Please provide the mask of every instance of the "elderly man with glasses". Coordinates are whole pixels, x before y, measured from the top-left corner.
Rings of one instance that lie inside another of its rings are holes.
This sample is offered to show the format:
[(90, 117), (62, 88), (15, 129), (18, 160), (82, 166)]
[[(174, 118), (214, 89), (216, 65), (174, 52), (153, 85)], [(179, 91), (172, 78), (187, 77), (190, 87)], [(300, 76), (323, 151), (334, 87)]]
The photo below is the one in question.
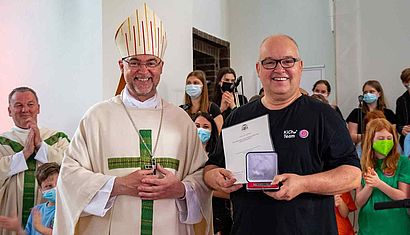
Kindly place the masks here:
[(302, 96), (299, 89), (303, 63), (300, 57), (298, 47), (294, 39), (286, 35), (275, 35), (267, 38), (262, 42), (259, 52), (259, 59), (256, 64), (256, 70), (263, 87), (265, 94), (261, 99), (235, 110), (224, 123), (224, 127), (230, 127), (248, 120), (267, 115), (270, 129), (270, 138), (272, 145), (272, 153), (277, 154), (277, 169), (279, 173), (272, 180), (272, 184), (277, 184), (281, 187), (276, 191), (254, 191), (250, 192), (241, 184), (235, 184), (236, 180), (234, 173), (225, 168), (225, 158), (222, 140), (214, 153), (210, 155), (205, 171), (205, 182), (214, 189), (230, 193), (234, 211), (233, 215), (234, 219), (232, 234), (337, 234), (333, 195), (351, 190), (359, 186), (361, 173), (359, 161), (345, 123), (331, 107), (316, 101), (307, 96)]
[(203, 181), (203, 169), (207, 156), (197, 135), (196, 127), (189, 117), (184, 111), (161, 98), (157, 91), (164, 64), (163, 60), (166, 44), (166, 36), (162, 22), (155, 13), (145, 4), (122, 23), (117, 31), (115, 39), (121, 55), (119, 67), (126, 84), (120, 95), (95, 105), (86, 113), (82, 120), (64, 159), (57, 189), (57, 202), (55, 226), (54, 231), (58, 234), (158, 234), (182, 235), (195, 233), (192, 225), (203, 220), (207, 222), (208, 235), (210, 230), (211, 212), (211, 192)]

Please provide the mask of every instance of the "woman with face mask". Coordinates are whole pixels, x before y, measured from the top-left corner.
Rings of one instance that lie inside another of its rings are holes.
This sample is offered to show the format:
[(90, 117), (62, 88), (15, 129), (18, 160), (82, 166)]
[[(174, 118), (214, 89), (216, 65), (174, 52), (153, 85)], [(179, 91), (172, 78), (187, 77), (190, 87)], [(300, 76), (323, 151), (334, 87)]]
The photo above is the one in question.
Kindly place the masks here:
[(400, 78), (403, 85), (406, 90), (396, 101), (396, 106), (397, 128), (400, 135), (400, 143), (402, 148), (404, 149), (404, 140), (407, 135), (410, 131), (410, 68), (407, 68), (402, 71)]
[(383, 88), (379, 82), (375, 80), (370, 80), (365, 82), (362, 88), (363, 96), (363, 103), (361, 108), (356, 108), (351, 112), (346, 120), (348, 126), (349, 132), (354, 143), (358, 143), (362, 141), (363, 137), (363, 131), (365, 127), (363, 123), (363, 119), (369, 111), (378, 110), (382, 111), (389, 122), (396, 125), (396, 116), (392, 110), (388, 109), (385, 101)]
[(358, 220), (359, 224), (359, 234), (410, 234), (410, 219), (406, 208), (392, 209), (388, 209), (376, 211), (373, 205), (378, 202), (387, 202), (395, 200), (402, 200), (409, 197), (410, 183), (410, 160), (406, 157), (400, 155), (397, 149), (398, 141), (395, 127), (385, 119), (381, 118), (377, 118), (369, 122), (366, 128), (366, 133), (363, 142), (363, 151), (361, 161), (363, 175), (361, 187), (357, 188), (356, 201), (356, 205), (360, 208)]
[[(222, 192), (214, 191), (213, 194), (212, 207), (213, 205), (213, 218), (214, 234), (224, 235), (226, 234), (230, 234), (232, 223), (231, 211), (230, 206), (229, 195)], [(198, 135), (207, 153), (213, 152), (216, 147), (216, 144), (218, 140), (218, 133), (216, 129), (216, 125), (214, 121), (210, 115), (206, 113), (198, 113), (192, 118), (196, 126), (198, 131)]]
[(244, 95), (235, 94), (235, 89), (233, 85), (236, 81), (236, 74), (233, 69), (228, 67), (224, 67), (219, 70), (216, 80), (214, 90), (214, 97), (213, 101), (219, 106), (223, 116), (225, 119), (231, 112), (231, 111), (237, 107), (237, 104), (243, 105), (249, 102)]
[(214, 103), (209, 101), (208, 94), (208, 89), (206, 81), (206, 76), (204, 72), (200, 70), (194, 70), (188, 74), (186, 79), (184, 104), (179, 106), (182, 108), (192, 117), (194, 115), (199, 112), (203, 112), (208, 113), (212, 116), (217, 126), (218, 133), (221, 131), (223, 123), (223, 118), (220, 110), (218, 106)]
[(329, 100), (329, 96), (331, 92), (331, 88), (330, 83), (326, 80), (319, 80), (315, 82), (312, 89), (313, 95), (321, 95), (326, 99), (333, 109), (335, 109), (342, 118), (343, 118), (343, 116), (340, 110), (337, 105), (334, 105), (330, 104)]

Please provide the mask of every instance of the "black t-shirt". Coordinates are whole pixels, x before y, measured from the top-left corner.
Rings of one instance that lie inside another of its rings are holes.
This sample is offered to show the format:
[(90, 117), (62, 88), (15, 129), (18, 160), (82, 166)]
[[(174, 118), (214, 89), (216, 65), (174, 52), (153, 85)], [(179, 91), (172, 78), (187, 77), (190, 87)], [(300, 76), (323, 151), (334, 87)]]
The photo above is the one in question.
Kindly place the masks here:
[[(357, 132), (359, 132), (356, 134), (362, 134), (362, 127), (366, 113), (364, 112), (363, 111), (361, 116), (360, 114), (360, 110), (359, 108), (355, 108), (349, 115), (347, 119), (346, 120), (347, 124), (349, 122), (358, 124)], [(392, 110), (385, 108), (383, 111), (384, 114), (386, 118), (390, 123), (395, 124), (396, 124), (396, 116)], [(363, 129), (365, 129), (364, 126)]]
[(336, 106), (332, 106), (332, 105), (330, 106), (339, 114), (342, 119), (343, 119), (343, 115), (342, 115), (341, 111), (338, 106), (334, 105)]
[[(308, 175), (330, 170), (342, 165), (351, 165), (361, 167), (353, 144), (344, 121), (329, 105), (321, 103), (306, 96), (302, 96), (282, 110), (269, 110), (262, 105), (261, 100), (254, 101), (233, 111), (225, 122), (223, 127), (228, 127), (264, 115), (268, 113), (271, 139), (278, 156), (278, 168), (279, 174), (288, 173), (294, 173), (300, 175)], [(248, 192), (244, 187), (237, 191), (230, 194), (234, 212), (234, 222), (232, 230), (232, 234), (320, 234), (337, 234), (333, 196), (303, 193), (290, 201), (275, 200), (261, 192)], [(221, 140), (216, 149), (216, 151), (210, 155), (207, 163), (221, 167), (225, 167), (223, 144)]]
[(212, 102), (210, 102), (209, 110), (209, 114), (214, 118), (215, 118), (221, 114), (221, 112), (219, 106)]
[[(220, 115), (221, 115), (221, 112), (219, 106), (212, 102), (210, 102), (208, 110), (208, 113), (214, 118), (215, 118)], [(187, 112), (188, 112), (188, 111), (191, 106), (189, 104), (186, 104), (178, 106), (183, 109)], [(193, 113), (192, 115), (194, 115)]]
[(401, 95), (396, 101), (396, 110), (397, 126), (397, 130), (399, 134), (400, 132), (400, 143), (403, 149), (404, 149), (404, 140), (405, 136), (401, 134), (404, 126), (410, 124), (410, 95), (408, 91), (407, 91)]

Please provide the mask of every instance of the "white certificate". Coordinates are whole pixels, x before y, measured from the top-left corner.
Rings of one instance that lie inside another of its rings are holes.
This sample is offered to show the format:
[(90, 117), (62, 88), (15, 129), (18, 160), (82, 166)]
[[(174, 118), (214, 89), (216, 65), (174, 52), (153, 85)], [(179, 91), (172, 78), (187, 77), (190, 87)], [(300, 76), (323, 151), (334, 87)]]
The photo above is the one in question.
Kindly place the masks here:
[(246, 159), (245, 157), (248, 152), (265, 151), (273, 151), (269, 129), (269, 124), (268, 115), (266, 115), (250, 120), (222, 129), (223, 144), (225, 157), (226, 168), (232, 172), (237, 180), (236, 184), (242, 184), (247, 183), (246, 176)]

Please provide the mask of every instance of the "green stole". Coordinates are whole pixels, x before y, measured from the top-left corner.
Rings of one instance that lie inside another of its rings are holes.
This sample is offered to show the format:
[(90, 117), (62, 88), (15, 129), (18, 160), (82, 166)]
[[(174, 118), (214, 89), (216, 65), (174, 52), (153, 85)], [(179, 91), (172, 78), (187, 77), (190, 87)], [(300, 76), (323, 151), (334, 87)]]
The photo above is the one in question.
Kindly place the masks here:
[[(123, 168), (138, 168), (145, 169), (146, 165), (151, 167), (152, 163), (152, 159), (150, 154), (152, 151), (152, 130), (139, 130), (140, 136), (141, 136), (139, 142), (140, 157), (133, 157), (111, 158), (108, 159), (108, 166), (109, 170)], [(153, 219), (153, 200), (142, 200), (141, 205), (141, 235), (152, 235)], [(157, 164), (159, 164), (165, 168), (171, 168), (175, 170), (178, 170), (179, 163), (178, 159), (162, 157), (156, 157), (155, 159)], [(143, 138), (146, 144), (146, 148), (144, 145), (141, 137)]]
[[(35, 203), (35, 189), (36, 181), (35, 177), (36, 165), (36, 160), (33, 158), (36, 156), (36, 152), (32, 152), (34, 153), (26, 160), (26, 162), (28, 169), (24, 171), (23, 199), (22, 220), (22, 224), (24, 227), (26, 223), (30, 214), (31, 210)], [(2, 136), (0, 136), (0, 145), (6, 145), (10, 146), (15, 153), (22, 151), (24, 148), (24, 146), (17, 142)], [(65, 138), (69, 141), (68, 137), (64, 132), (59, 132), (43, 141), (50, 146), (54, 145), (61, 138)]]

